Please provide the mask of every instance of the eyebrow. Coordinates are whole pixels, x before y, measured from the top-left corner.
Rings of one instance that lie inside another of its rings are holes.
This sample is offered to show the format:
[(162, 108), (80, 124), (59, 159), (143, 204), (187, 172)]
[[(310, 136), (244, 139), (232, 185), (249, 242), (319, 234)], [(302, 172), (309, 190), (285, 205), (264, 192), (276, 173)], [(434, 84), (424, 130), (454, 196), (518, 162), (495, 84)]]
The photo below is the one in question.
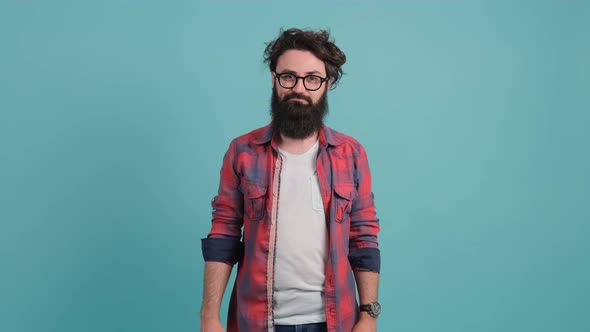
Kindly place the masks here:
[[(321, 73), (319, 71), (315, 70), (311, 71), (309, 71), (304, 74), (307, 75), (320, 75), (321, 77)], [(292, 70), (290, 70), (286, 69), (288, 70), (283, 70), (282, 73), (287, 73), (297, 75), (297, 72)]]

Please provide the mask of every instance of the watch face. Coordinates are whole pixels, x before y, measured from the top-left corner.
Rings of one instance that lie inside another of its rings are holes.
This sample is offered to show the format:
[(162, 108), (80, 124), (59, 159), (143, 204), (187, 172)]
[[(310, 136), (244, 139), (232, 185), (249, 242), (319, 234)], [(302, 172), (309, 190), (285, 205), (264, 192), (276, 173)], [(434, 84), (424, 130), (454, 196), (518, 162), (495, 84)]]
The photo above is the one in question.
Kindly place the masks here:
[(371, 306), (371, 312), (370, 310), (371, 316), (375, 317), (379, 315), (381, 312), (381, 307), (379, 303), (377, 302), (375, 302), (370, 304)]

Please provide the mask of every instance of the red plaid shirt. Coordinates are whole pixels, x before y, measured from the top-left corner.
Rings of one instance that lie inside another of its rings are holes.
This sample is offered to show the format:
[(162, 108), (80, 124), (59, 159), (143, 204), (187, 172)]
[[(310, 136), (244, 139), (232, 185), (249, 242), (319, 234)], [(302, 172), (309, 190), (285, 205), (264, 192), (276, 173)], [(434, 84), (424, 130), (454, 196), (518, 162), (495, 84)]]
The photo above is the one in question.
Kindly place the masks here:
[[(276, 222), (280, 175), (282, 160), (278, 153), (277, 137), (269, 125), (234, 139), (224, 157), (218, 194), (212, 201), (213, 212), (212, 227), (208, 237), (202, 240), (203, 257), (207, 261), (217, 261), (232, 264), (238, 263), (238, 271), (230, 302), (227, 326), (227, 332), (251, 332), (274, 331), (273, 310), (274, 253), (276, 238)], [(380, 228), (374, 205), (368, 161), (364, 148), (354, 139), (324, 126), (319, 132), (319, 149), (317, 157), (317, 171), (328, 228), (328, 259), (325, 272), (325, 310), (328, 332), (350, 332), (359, 315), (353, 271), (380, 271), (380, 261), (377, 236)]]

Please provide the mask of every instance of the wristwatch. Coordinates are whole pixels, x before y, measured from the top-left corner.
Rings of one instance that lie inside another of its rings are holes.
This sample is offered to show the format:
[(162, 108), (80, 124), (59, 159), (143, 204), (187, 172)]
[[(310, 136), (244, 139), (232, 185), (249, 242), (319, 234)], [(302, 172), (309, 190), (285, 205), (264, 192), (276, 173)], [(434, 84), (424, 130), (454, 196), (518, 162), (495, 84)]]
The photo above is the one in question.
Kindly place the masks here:
[(371, 302), (371, 303), (363, 305), (360, 305), (360, 311), (364, 311), (368, 312), (371, 317), (377, 318), (381, 312), (381, 307), (379, 303), (377, 302)]

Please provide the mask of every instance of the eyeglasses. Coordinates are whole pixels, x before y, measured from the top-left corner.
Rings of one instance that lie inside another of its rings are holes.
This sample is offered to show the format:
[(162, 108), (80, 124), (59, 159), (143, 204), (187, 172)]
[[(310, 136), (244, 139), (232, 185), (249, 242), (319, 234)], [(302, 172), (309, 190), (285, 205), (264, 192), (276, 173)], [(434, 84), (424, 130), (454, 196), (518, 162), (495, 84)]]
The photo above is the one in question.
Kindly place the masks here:
[(279, 73), (273, 72), (274, 75), (278, 80), (280, 86), (286, 89), (290, 89), (294, 88), (297, 84), (299, 79), (301, 79), (305, 88), (310, 91), (315, 91), (319, 89), (325, 81), (330, 80), (327, 78), (323, 78), (319, 76), (315, 75), (308, 75), (303, 77), (297, 76), (291, 73)]

